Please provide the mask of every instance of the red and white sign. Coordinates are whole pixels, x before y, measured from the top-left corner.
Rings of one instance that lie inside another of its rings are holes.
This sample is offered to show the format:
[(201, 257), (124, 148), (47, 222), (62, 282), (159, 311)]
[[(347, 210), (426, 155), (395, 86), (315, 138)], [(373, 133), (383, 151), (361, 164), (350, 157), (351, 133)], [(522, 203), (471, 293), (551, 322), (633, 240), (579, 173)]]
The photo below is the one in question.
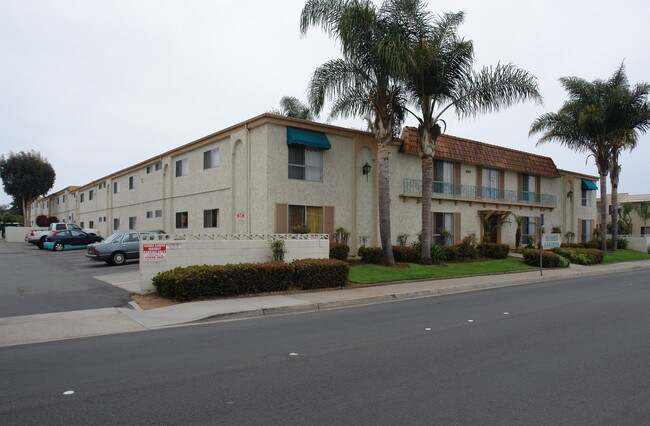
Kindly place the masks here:
[(239, 224), (244, 224), (245, 222), (245, 213), (243, 212), (237, 212), (236, 217), (236, 223)]
[(159, 261), (163, 261), (166, 259), (167, 247), (166, 243), (144, 243), (142, 249), (142, 259), (145, 261), (152, 261), (154, 262)]

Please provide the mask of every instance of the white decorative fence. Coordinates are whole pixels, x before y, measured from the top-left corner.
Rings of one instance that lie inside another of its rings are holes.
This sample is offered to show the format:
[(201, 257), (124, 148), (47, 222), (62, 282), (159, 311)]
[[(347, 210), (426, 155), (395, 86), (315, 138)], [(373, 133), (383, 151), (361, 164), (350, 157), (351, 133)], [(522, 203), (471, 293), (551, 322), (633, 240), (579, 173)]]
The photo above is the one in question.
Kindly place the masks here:
[(142, 240), (140, 244), (140, 258), (141, 292), (153, 292), (152, 278), (160, 272), (175, 268), (196, 265), (218, 265), (242, 263), (258, 263), (273, 260), (273, 253), (270, 244), (274, 239), (282, 239), (285, 243), (285, 250), (284, 261), (289, 262), (297, 259), (318, 258), (329, 258), (329, 236), (324, 234), (202, 234), (156, 234)]

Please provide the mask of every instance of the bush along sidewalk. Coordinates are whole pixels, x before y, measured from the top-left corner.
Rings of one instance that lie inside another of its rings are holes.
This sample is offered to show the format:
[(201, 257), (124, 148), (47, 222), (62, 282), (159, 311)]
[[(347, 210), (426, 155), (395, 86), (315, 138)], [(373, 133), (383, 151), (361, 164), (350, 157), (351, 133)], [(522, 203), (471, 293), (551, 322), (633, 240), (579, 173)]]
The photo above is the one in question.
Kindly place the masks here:
[[(546, 268), (553, 267), (568, 267), (570, 263), (568, 259), (560, 255), (549, 250), (543, 250), (542, 255), (542, 266)], [(522, 253), (524, 259), (524, 263), (531, 266), (539, 266), (540, 256), (539, 250), (535, 249), (524, 249)]]
[(252, 264), (248, 263), (221, 265), (208, 265), (181, 267), (158, 273), (152, 280), (154, 286), (160, 296), (184, 302), (189, 301), (251, 294), (287, 291), (293, 289), (300, 290), (339, 287), (344, 287), (348, 284), (349, 267), (346, 262), (328, 259), (303, 259), (291, 263), (275, 262)]

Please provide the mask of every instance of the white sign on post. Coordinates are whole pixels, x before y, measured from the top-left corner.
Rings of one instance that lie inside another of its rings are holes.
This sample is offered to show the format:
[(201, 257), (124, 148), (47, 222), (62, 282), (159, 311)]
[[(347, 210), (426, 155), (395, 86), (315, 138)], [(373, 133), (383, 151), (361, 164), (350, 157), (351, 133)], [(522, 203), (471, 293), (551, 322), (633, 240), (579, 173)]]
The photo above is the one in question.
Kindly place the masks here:
[(544, 250), (549, 249), (562, 246), (561, 245), (561, 234), (544, 234), (542, 240), (542, 246)]

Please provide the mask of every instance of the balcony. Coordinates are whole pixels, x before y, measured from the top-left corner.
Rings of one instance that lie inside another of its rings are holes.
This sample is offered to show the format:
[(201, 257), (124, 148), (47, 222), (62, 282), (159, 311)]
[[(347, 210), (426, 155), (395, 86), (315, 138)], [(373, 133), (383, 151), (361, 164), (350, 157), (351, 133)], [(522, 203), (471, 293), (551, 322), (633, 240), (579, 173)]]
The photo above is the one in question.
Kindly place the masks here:
[[(454, 184), (442, 182), (433, 182), (433, 199), (502, 204), (524, 206), (533, 206), (547, 208), (556, 208), (556, 196), (554, 195), (531, 192), (522, 192), (492, 188), (467, 185)], [(421, 180), (404, 178), (403, 181), (403, 192), (400, 196), (404, 198), (419, 198), (421, 195)]]

